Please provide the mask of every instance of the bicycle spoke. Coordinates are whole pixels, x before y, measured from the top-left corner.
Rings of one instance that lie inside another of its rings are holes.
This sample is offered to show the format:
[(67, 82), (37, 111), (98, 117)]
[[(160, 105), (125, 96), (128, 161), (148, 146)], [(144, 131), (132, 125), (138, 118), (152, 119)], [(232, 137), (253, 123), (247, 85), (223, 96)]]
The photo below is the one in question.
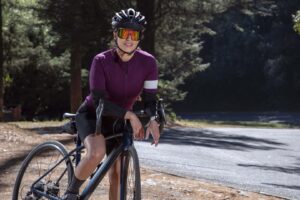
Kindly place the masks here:
[[(16, 184), (14, 189), (13, 200), (27, 199), (46, 200), (47, 198), (42, 196), (34, 191), (38, 191), (49, 195), (53, 195), (58, 197), (65, 192), (71, 177), (73, 170), (70, 162), (59, 162), (66, 156), (63, 156), (67, 154), (63, 147), (61, 143), (55, 142), (46, 142), (36, 147), (27, 157), (22, 165), (16, 181)], [(33, 188), (33, 192), (31, 192), (31, 187), (34, 182)]]
[(126, 156), (124, 160), (125, 168), (124, 174), (123, 175), (124, 179), (123, 185), (124, 183), (125, 190), (124, 194), (126, 196), (121, 199), (132, 200), (140, 200), (141, 198), (141, 192), (140, 177), (139, 164), (137, 154), (135, 149), (131, 147), (128, 151)]

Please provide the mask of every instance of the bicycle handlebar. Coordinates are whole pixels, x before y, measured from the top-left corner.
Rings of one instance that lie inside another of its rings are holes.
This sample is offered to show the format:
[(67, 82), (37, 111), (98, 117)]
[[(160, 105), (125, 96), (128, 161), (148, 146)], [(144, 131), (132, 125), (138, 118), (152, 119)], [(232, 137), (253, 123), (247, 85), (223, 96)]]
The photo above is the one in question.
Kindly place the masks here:
[(63, 119), (72, 118), (70, 119), (75, 119), (76, 114), (72, 113), (64, 113), (63, 115)]
[[(70, 121), (62, 126), (62, 129), (61, 133), (65, 132), (71, 134), (76, 134), (77, 132), (76, 124), (75, 120), (76, 114), (72, 113), (64, 113), (63, 115), (63, 119), (70, 119)], [(158, 118), (160, 125), (160, 131), (161, 133), (163, 128), (166, 123), (166, 120), (163, 102), (162, 98), (157, 101), (157, 108)], [(146, 110), (142, 109), (138, 109), (140, 110), (133, 111), (142, 122), (144, 125), (148, 123), (149, 122), (149, 118), (151, 117)]]

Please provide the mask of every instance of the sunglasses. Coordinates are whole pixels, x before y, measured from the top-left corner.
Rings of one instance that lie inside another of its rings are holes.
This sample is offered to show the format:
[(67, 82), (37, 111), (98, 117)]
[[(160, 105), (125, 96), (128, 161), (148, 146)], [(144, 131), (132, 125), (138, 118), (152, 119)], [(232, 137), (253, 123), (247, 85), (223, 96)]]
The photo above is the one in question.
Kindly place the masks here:
[(140, 40), (141, 35), (140, 31), (136, 31), (131, 29), (123, 28), (119, 28), (117, 32), (117, 36), (122, 39), (126, 39), (130, 36), (132, 37), (130, 38), (134, 41), (136, 41)]

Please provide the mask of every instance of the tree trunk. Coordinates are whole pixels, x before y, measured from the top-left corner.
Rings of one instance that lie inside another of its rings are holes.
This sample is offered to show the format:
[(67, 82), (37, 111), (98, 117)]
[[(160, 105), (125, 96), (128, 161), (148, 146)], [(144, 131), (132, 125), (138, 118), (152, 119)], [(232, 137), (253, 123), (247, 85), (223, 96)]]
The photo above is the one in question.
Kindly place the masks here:
[(3, 74), (3, 43), (2, 28), (3, 24), (2, 17), (2, 0), (0, 0), (0, 121), (4, 120), (3, 119), (3, 101), (4, 91)]
[(154, 11), (155, 7), (155, 0), (137, 0), (137, 5), (138, 11), (140, 11), (146, 18), (147, 23), (146, 27), (146, 31), (144, 33), (144, 38), (141, 42), (141, 47), (146, 51), (150, 53), (155, 55), (155, 32), (154, 19), (155, 15)]
[(71, 50), (71, 92), (70, 90), (71, 94), (71, 112), (75, 113), (80, 105), (82, 100), (82, 96), (81, 79), (81, 70), (82, 58), (81, 45), (77, 43), (76, 43), (72, 45)]

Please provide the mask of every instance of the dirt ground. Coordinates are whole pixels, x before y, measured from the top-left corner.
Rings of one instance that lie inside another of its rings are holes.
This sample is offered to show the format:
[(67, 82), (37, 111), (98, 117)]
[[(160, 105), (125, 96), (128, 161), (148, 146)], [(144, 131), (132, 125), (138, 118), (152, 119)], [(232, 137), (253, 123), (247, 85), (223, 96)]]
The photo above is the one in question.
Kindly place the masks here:
[[(57, 128), (58, 123), (42, 123), (34, 122), (30, 123), (26, 122), (21, 122), (16, 124), (0, 123), (0, 199), (5, 200), (11, 199), (14, 182), (21, 162), (30, 150), (36, 145), (44, 141), (51, 140), (57, 140), (63, 143), (70, 150), (73, 146), (73, 137), (67, 134), (52, 134), (59, 131)], [(142, 196), (144, 200), (197, 200), (201, 199), (210, 200), (239, 200), (243, 199), (250, 200), (274, 200), (281, 199), (274, 197), (265, 195), (236, 189), (204, 181), (194, 180), (169, 174), (162, 173), (148, 169), (142, 167), (141, 171), (142, 183)], [(100, 198), (97, 194), (97, 198), (93, 195), (91, 199), (108, 199), (107, 196)]]

